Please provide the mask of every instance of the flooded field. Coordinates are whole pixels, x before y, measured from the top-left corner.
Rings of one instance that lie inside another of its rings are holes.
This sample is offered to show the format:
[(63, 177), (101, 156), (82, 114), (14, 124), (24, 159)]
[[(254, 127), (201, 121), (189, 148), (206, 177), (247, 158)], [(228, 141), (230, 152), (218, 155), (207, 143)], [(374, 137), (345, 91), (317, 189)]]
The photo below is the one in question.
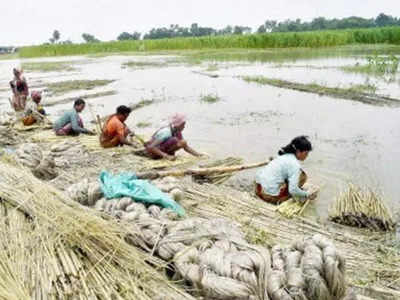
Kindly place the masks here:
[[(178, 53), (171, 55), (116, 55), (101, 57), (70, 57), (21, 60), (0, 60), (0, 110), (10, 110), (8, 82), (11, 78), (12, 68), (22, 63), (28, 66), (25, 76), (32, 89), (44, 90), (44, 103), (53, 120), (72, 106), (73, 97), (84, 96), (95, 114), (106, 115), (122, 104), (134, 104), (146, 100), (150, 104), (134, 112), (126, 123), (138, 133), (149, 135), (165, 123), (168, 116), (177, 111), (186, 113), (189, 120), (184, 133), (188, 141), (197, 149), (219, 158), (230, 156), (242, 157), (248, 162), (260, 161), (274, 155), (296, 135), (309, 135), (315, 149), (304, 163), (304, 167), (312, 182), (321, 186), (321, 193), (310, 213), (326, 218), (330, 205), (343, 186), (350, 181), (371, 186), (385, 193), (388, 203), (397, 210), (400, 187), (397, 183), (400, 170), (400, 162), (397, 158), (400, 147), (400, 77), (398, 72), (389, 76), (347, 72), (343, 67), (366, 63), (366, 51), (359, 50), (348, 53), (318, 53), (314, 55), (284, 56), (274, 59), (258, 51), (233, 57), (201, 56), (194, 61)], [(399, 106), (371, 105), (354, 101), (243, 81), (242, 76), (262, 76), (301, 83), (343, 88), (355, 86), (372, 86), (376, 94), (399, 99)], [(86, 88), (81, 86), (55, 94), (48, 84), (71, 80), (111, 80), (108, 84)], [(236, 176), (229, 183), (240, 187), (250, 188), (254, 177), (255, 169)], [(66, 62), (55, 71), (39, 64)], [(93, 119), (93, 113), (87, 108), (82, 116), (87, 124)], [(387, 54), (399, 56), (400, 48), (390, 49)], [(203, 101), (212, 97), (213, 101)]]

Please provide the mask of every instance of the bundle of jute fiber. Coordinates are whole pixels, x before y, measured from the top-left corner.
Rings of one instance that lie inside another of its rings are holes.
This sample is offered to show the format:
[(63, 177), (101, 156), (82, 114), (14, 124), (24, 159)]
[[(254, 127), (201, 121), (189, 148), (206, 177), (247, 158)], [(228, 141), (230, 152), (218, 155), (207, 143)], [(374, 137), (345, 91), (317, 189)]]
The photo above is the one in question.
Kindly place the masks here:
[(56, 167), (53, 156), (49, 153), (43, 153), (41, 149), (38, 145), (30, 143), (26, 144), (22, 144), (16, 151), (16, 157), (18, 162), (23, 166), (29, 168), (36, 177), (45, 180), (50, 180), (55, 178), (59, 175), (55, 168)]
[(330, 220), (337, 223), (350, 226), (370, 228), (370, 229), (375, 230), (390, 231), (394, 229), (395, 225), (392, 215), (386, 206), (382, 197), (370, 188), (362, 188), (353, 184), (349, 184), (347, 190), (343, 192), (337, 197), (334, 205), (330, 212)]
[[(96, 201), (94, 208), (117, 218), (137, 228), (136, 232), (132, 233), (133, 239), (127, 238), (129, 242), (146, 250), (156, 254), (166, 261), (172, 261), (176, 271), (174, 280), (183, 279), (195, 288), (198, 293), (210, 299), (257, 299), (256, 295), (262, 295), (261, 299), (268, 299), (267, 291), (264, 285), (266, 276), (270, 268), (269, 250), (248, 245), (245, 240), (244, 235), (236, 223), (223, 219), (190, 218), (178, 220), (176, 213), (169, 209), (163, 209), (155, 205), (147, 206), (143, 204), (134, 202), (129, 198), (112, 199), (108, 200), (101, 198)], [(82, 200), (87, 193), (85, 187), (83, 193), (75, 192), (83, 186), (79, 184), (68, 191), (80, 196), (72, 198), (81, 203), (89, 203), (88, 199)], [(157, 184), (173, 190), (177, 188), (172, 178), (162, 181)]]
[(76, 141), (68, 139), (62, 142), (58, 143), (51, 146), (50, 151), (51, 155), (54, 157), (55, 163), (57, 167), (64, 168), (76, 165), (82, 166), (90, 164), (90, 157), (88, 152), (83, 145)]
[(316, 235), (311, 238), (296, 243), (290, 248), (282, 248), (278, 246), (273, 247), (271, 252), (273, 270), (268, 278), (268, 292), (273, 300), (279, 300), (283, 299), (292, 300), (311, 300), (315, 299), (322, 300), (326, 300), (343, 299), (346, 293), (345, 276), (345, 262), (342, 256), (338, 254), (332, 242), (321, 235)]
[(160, 179), (154, 180), (151, 182), (157, 187), (163, 192), (168, 193), (171, 197), (173, 199), (178, 202), (182, 200), (184, 196), (184, 192), (182, 187), (178, 179), (174, 177), (170, 176), (166, 177)]
[(162, 293), (164, 299), (193, 299), (190, 295), (178, 290), (166, 277), (156, 271), (150, 265), (162, 268), (163, 264), (127, 243), (126, 237), (134, 238), (131, 233), (135, 231), (135, 227), (121, 224), (110, 218), (106, 219), (101, 215), (80, 205), (49, 185), (37, 179), (25, 170), (0, 163), (0, 214), (3, 221), (0, 225), (0, 275), (2, 279), (0, 285), (0, 299), (154, 299)]
[[(172, 262), (176, 272), (173, 279), (182, 279), (194, 288), (197, 293), (208, 299), (263, 299), (312, 300), (316, 299), (327, 300), (343, 299), (346, 288), (344, 274), (345, 269), (344, 260), (337, 252), (333, 244), (326, 238), (318, 236), (299, 242), (288, 248), (274, 248), (272, 252), (272, 265), (269, 249), (248, 244), (243, 233), (235, 222), (229, 220), (217, 218), (208, 219), (202, 218), (189, 218), (176, 220), (176, 214), (168, 210), (153, 205), (149, 207), (139, 203), (134, 203), (128, 198), (106, 200), (102, 198), (95, 203), (94, 208), (107, 213), (137, 228), (136, 232), (131, 243), (156, 254), (167, 262)], [(271, 264), (273, 269), (271, 273)]]
[(32, 169), (39, 165), (39, 164), (43, 158), (43, 154), (41, 149), (37, 144), (27, 143), (19, 146), (15, 152), (17, 157), (18, 162), (20, 163), (24, 166), (30, 169)]
[(212, 219), (190, 218), (168, 226), (167, 235), (159, 242), (158, 253), (162, 258), (167, 259), (171, 257), (177, 272), (175, 279), (183, 279), (190, 284), (203, 296), (207, 299), (268, 299), (266, 284), (266, 279), (270, 270), (270, 255), (268, 249), (247, 244), (239, 227), (231, 221), (223, 219)]
[(88, 178), (84, 178), (83, 180), (78, 183), (74, 184), (67, 188), (67, 193), (70, 198), (78, 202), (83, 205), (88, 206), (93, 206), (97, 201), (103, 197), (103, 193), (99, 183), (95, 181), (90, 182)]
[[(68, 187), (67, 192), (71, 199), (78, 202), (83, 205), (88, 206), (94, 206), (97, 200), (103, 197), (103, 194), (100, 186), (100, 182), (96, 181), (91, 181), (86, 178), (81, 181)], [(184, 193), (177, 179), (173, 177), (168, 177), (157, 180), (151, 182), (163, 192), (169, 194), (171, 198), (178, 202), (182, 200)], [(134, 202), (131, 198), (129, 202)]]
[(0, 126), (8, 126), (13, 125), (16, 121), (16, 115), (15, 113), (7, 112), (3, 112), (1, 113), (0, 114)]
[(22, 139), (20, 137), (16, 131), (7, 126), (0, 126), (0, 146), (6, 146), (15, 145), (21, 142)]

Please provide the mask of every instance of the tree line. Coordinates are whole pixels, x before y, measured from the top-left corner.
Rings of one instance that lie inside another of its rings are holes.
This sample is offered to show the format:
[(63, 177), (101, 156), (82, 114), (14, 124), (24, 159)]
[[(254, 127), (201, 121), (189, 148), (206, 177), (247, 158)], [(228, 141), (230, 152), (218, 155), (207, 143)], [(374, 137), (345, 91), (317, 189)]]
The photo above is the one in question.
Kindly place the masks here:
[[(323, 17), (314, 18), (311, 22), (302, 21), (301, 19), (291, 20), (290, 19), (280, 22), (273, 20), (267, 20), (256, 29), (255, 33), (282, 32), (299, 32), (304, 31), (327, 30), (362, 28), (382, 27), (387, 26), (400, 26), (400, 19), (392, 16), (381, 13), (375, 18), (350, 17), (339, 19), (327, 19)], [(144, 34), (136, 31), (128, 32), (123, 32), (117, 36), (117, 40), (122, 41), (127, 40), (156, 39), (185, 37), (194, 37), (224, 35), (240, 35), (253, 33), (252, 28), (247, 26), (233, 26), (229, 25), (222, 29), (216, 29), (209, 27), (204, 27), (200, 26), (195, 22), (189, 27), (182, 27), (174, 23), (168, 27), (163, 27), (153, 28), (148, 32)], [(68, 44), (72, 43), (70, 40), (60, 41), (61, 33), (56, 29), (49, 41), (51, 43), (57, 43)], [(87, 43), (101, 42), (95, 36), (87, 33), (83, 33), (82, 38)]]
[(282, 22), (278, 22), (274, 20), (268, 20), (257, 29), (257, 33), (276, 32), (297, 32), (304, 31), (327, 30), (345, 29), (362, 28), (382, 27), (387, 26), (400, 26), (400, 19), (392, 16), (381, 13), (375, 18), (370, 18), (368, 19), (354, 16), (340, 19), (335, 18), (333, 19), (327, 19), (323, 17), (314, 18), (311, 22), (302, 22), (301, 19), (291, 20), (286, 20)]

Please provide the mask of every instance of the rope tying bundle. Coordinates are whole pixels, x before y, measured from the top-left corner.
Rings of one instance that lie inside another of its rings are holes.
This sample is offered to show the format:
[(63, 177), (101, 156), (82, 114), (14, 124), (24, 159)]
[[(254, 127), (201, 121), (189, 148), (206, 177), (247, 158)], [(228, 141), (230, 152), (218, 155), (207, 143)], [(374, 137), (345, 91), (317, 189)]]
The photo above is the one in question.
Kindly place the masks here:
[[(207, 299), (229, 300), (234, 299), (270, 300), (342, 300), (346, 291), (345, 274), (345, 263), (330, 240), (320, 235), (297, 242), (290, 247), (274, 246), (271, 251), (266, 248), (248, 244), (239, 225), (232, 221), (218, 218), (213, 219), (193, 218), (178, 219), (173, 211), (153, 205), (147, 207), (143, 204), (134, 202), (129, 198), (107, 200), (102, 197), (98, 183), (91, 183), (86, 180), (69, 188), (68, 193), (74, 200), (127, 222), (134, 228), (129, 242), (159, 256), (164, 260), (172, 263), (175, 271), (174, 280), (182, 280), (193, 286), (195, 290)], [(159, 186), (165, 185), (165, 190), (179, 189), (179, 185), (169, 180), (155, 183)], [(172, 183), (166, 189), (166, 182)]]

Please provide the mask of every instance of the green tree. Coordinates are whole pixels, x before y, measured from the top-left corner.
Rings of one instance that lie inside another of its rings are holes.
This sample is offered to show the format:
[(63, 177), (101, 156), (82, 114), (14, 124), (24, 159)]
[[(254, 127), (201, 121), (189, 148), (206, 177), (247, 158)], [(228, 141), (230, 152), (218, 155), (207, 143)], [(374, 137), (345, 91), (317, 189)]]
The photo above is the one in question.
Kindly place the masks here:
[(233, 30), (233, 34), (237, 34), (241, 35), (242, 34), (246, 34), (251, 33), (251, 28), (246, 26), (234, 26)]
[(52, 36), (49, 40), (51, 43), (57, 43), (61, 36), (59, 31), (58, 30), (54, 30)]
[(375, 24), (379, 27), (395, 25), (396, 23), (396, 19), (391, 16), (387, 15), (383, 13), (382, 13), (378, 15), (375, 20)]
[(259, 26), (257, 30), (257, 33), (266, 33), (266, 29), (264, 24), (263, 24)]
[(127, 32), (123, 32), (116, 38), (121, 41), (126, 40), (139, 40), (141, 36), (141, 33), (137, 32), (133, 32), (132, 34)]
[(266, 20), (264, 24), (264, 25), (266, 32), (271, 32), (275, 30), (273, 29), (275, 29), (277, 25), (277, 21), (273, 20)]
[(82, 37), (86, 43), (93, 43), (100, 42), (100, 40), (99, 40), (92, 35), (87, 33), (83, 33), (82, 36)]

